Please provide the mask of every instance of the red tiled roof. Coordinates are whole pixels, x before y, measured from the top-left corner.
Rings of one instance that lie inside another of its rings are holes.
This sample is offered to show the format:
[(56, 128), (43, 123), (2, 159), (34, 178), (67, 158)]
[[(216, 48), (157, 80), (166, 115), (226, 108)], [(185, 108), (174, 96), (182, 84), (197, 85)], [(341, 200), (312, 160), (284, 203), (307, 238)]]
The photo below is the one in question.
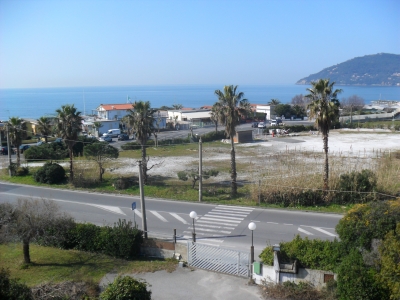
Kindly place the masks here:
[(212, 106), (208, 105), (204, 105), (206, 106), (202, 106), (201, 109), (212, 109)]
[(101, 104), (100, 107), (107, 111), (114, 110), (123, 110), (132, 109), (133, 107), (131, 103), (126, 103), (124, 104)]

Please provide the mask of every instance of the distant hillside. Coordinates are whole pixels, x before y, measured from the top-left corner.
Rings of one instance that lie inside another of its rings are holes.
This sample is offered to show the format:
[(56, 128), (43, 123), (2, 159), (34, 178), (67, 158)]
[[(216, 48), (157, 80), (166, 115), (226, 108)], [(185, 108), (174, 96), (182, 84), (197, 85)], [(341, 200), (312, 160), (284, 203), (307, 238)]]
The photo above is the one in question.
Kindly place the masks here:
[(296, 84), (309, 84), (313, 81), (321, 79), (330, 79), (331, 83), (333, 80), (338, 85), (363, 85), (367, 86), (371, 85), (380, 86), (400, 86), (400, 55), (383, 53), (381, 53), (374, 55), (368, 55), (361, 57), (357, 57), (342, 63), (326, 68), (319, 72), (308, 76), (297, 81)]

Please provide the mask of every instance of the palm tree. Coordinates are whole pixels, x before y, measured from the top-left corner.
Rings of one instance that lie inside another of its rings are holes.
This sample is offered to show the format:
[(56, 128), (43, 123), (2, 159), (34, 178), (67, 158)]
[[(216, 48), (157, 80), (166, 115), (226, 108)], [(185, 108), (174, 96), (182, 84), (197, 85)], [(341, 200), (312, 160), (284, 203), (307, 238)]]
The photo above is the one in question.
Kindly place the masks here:
[(46, 144), (48, 141), (48, 136), (51, 134), (52, 130), (51, 125), (51, 121), (49, 118), (45, 117), (41, 117), (37, 120), (38, 126), (37, 124), (37, 129), (40, 133), (43, 137), (44, 136)]
[(57, 114), (57, 128), (59, 133), (68, 147), (70, 162), (70, 182), (73, 182), (74, 177), (73, 168), (73, 147), (77, 141), (78, 135), (82, 130), (82, 122), (83, 118), (81, 116), (81, 112), (77, 111), (73, 104), (71, 105), (64, 105), (59, 109), (56, 110)]
[(218, 128), (218, 123), (220, 119), (221, 108), (221, 104), (218, 102), (214, 104), (211, 109), (210, 116), (211, 121), (215, 124), (215, 131), (217, 134)]
[(97, 136), (99, 136), (99, 130), (102, 126), (103, 128), (103, 124), (100, 122), (97, 121), (93, 123), (93, 126), (95, 129), (96, 134), (97, 132)]
[(229, 136), (231, 143), (231, 197), (235, 196), (237, 193), (237, 186), (236, 177), (237, 179), (235, 156), (234, 141), (234, 137), (236, 133), (235, 127), (240, 124), (240, 119), (250, 113), (251, 110), (250, 105), (247, 99), (243, 99), (245, 93), (241, 92), (237, 92), (237, 86), (229, 85), (230, 86), (225, 86), (223, 91), (219, 90), (215, 90), (215, 94), (218, 98), (218, 102), (220, 106), (220, 110), (219, 117), (220, 122), (225, 125), (225, 132), (227, 136)]
[(140, 143), (141, 147), (142, 157), (142, 165), (143, 183), (147, 184), (148, 179), (147, 172), (148, 171), (147, 164), (148, 160), (146, 157), (146, 145), (148, 140), (151, 135), (155, 131), (154, 124), (155, 120), (153, 115), (157, 110), (151, 108), (150, 102), (139, 101), (133, 104), (133, 109), (126, 110), (128, 111), (127, 117), (128, 121), (136, 133), (136, 140)]
[[(11, 117), (8, 122), (9, 128), (9, 134), (10, 140), (14, 147), (16, 147), (17, 157), (17, 165), (19, 168), (20, 164), (20, 150), (19, 148), (25, 135), (26, 135), (26, 124), (24, 120), (20, 118), (16, 117)], [(9, 152), (12, 149), (8, 149)]]
[(280, 100), (276, 99), (270, 99), (272, 100), (268, 102), (268, 105), (276, 105), (280, 104)]
[(315, 123), (317, 127), (322, 134), (323, 142), (323, 147), (325, 154), (324, 179), (323, 177), (324, 185), (324, 192), (328, 190), (329, 167), (328, 156), (328, 135), (332, 122), (337, 120), (339, 115), (339, 108), (340, 104), (336, 96), (343, 91), (339, 89), (334, 90), (333, 85), (334, 87), (335, 82), (330, 83), (328, 79), (320, 79), (319, 81), (311, 82), (312, 88), (306, 89), (311, 93), (305, 96), (311, 100), (311, 102), (308, 106), (310, 118), (315, 118)]

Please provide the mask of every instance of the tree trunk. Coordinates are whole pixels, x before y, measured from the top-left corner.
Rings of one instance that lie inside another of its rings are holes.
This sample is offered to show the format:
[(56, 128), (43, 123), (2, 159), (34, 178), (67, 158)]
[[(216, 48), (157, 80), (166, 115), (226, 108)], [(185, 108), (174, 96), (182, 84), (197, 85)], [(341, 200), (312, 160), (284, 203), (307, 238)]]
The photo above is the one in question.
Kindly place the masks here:
[(218, 122), (215, 122), (215, 131), (217, 134), (218, 130)]
[(147, 168), (146, 151), (146, 143), (143, 143), (143, 141), (141, 146), (142, 148), (142, 168), (143, 182), (146, 186), (148, 180), (147, 173)]
[(329, 170), (328, 151), (328, 136), (326, 133), (323, 137), (323, 144), (325, 155), (324, 173), (324, 177), (323, 179), (324, 187), (323, 187), (326, 197), (326, 194), (329, 188), (328, 185), (329, 174)]
[(23, 240), (23, 248), (24, 262), (27, 263), (31, 263), (30, 256), (29, 244), (29, 240)]
[(19, 146), (21, 146), (17, 144), (16, 150), (17, 152), (17, 167), (21, 166), (20, 165), (20, 151)]
[(100, 176), (99, 177), (101, 183), (102, 181), (102, 177), (105, 171), (104, 167), (103, 169), (101, 165), (99, 165), (100, 172)]
[(233, 136), (230, 136), (231, 144), (231, 195), (232, 197), (236, 196), (237, 192), (237, 184), (236, 180), (237, 176), (236, 169), (235, 155), (234, 142)]
[(69, 152), (70, 164), (70, 179), (69, 177), (70, 182), (73, 182), (74, 177), (73, 168), (73, 153), (72, 148), (69, 148)]

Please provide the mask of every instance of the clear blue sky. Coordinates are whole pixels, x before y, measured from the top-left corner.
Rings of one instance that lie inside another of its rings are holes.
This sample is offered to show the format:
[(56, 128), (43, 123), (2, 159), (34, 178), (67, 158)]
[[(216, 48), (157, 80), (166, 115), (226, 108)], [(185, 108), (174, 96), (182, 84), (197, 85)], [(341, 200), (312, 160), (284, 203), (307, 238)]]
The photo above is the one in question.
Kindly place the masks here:
[(0, 0), (0, 88), (143, 85), (184, 84), (293, 84), (299, 79), (338, 63), (360, 56), (384, 52), (400, 54), (400, 0), (337, 0), (333, 1), (293, 0), (238, 1), (232, 0), (130, 1), (84, 1), (32, 0), (26, 1)]

